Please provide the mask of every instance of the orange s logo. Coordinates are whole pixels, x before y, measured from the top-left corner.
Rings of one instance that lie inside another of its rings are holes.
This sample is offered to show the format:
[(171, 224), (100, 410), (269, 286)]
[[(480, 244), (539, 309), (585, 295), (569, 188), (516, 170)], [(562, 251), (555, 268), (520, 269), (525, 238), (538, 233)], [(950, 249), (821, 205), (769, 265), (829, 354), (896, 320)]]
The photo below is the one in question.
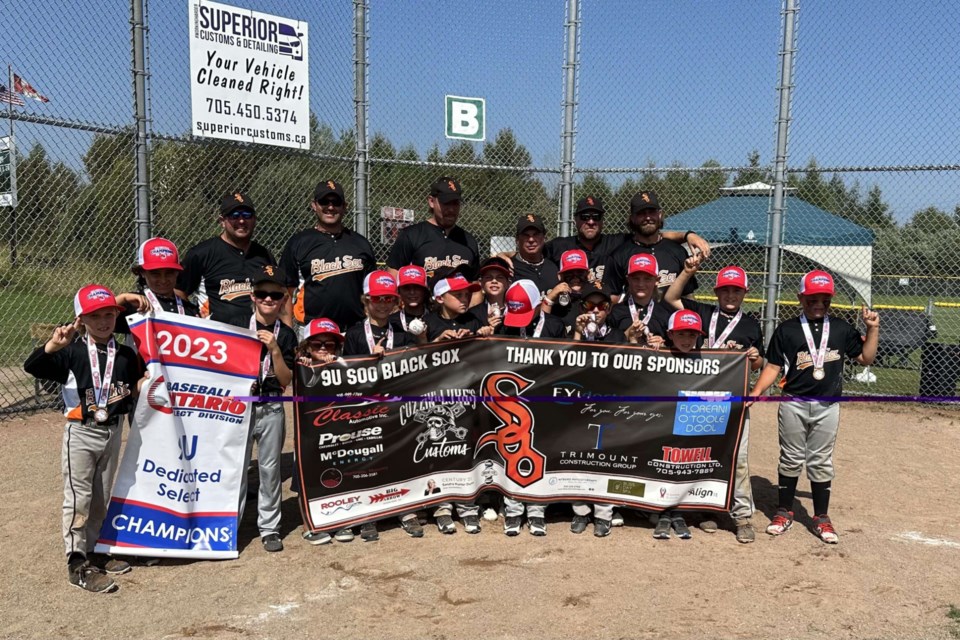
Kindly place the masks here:
[[(485, 376), (481, 385), (483, 397), (493, 399), (484, 402), (484, 406), (503, 424), (492, 432), (483, 435), (477, 442), (477, 451), (487, 444), (494, 443), (498, 452), (504, 460), (507, 477), (522, 487), (526, 487), (541, 479), (544, 473), (545, 459), (544, 455), (533, 447), (533, 439), (534, 417), (527, 405), (521, 402), (516, 398), (534, 382), (512, 372), (491, 372)], [(499, 388), (504, 384), (514, 388), (508, 395)]]
[(237, 202), (242, 203), (245, 201), (240, 193), (234, 193), (234, 198)]
[(534, 215), (530, 214), (528, 214), (527, 217), (527, 221), (530, 222), (535, 222), (535, 218)]
[(595, 203), (593, 198), (592, 197), (588, 197), (587, 200), (587, 204), (590, 206), (594, 206)]
[(332, 190), (336, 190), (337, 188), (336, 183), (333, 181), (329, 181), (326, 183), (328, 188)]
[(265, 265), (263, 271), (269, 276), (274, 276), (274, 270), (273, 266), (267, 265)]
[(642, 195), (642, 198), (644, 202), (648, 202), (649, 204), (650, 200), (649, 196), (645, 191)]
[(457, 192), (457, 188), (455, 182), (451, 180), (449, 180), (447, 184), (448, 184), (449, 189), (454, 192)]

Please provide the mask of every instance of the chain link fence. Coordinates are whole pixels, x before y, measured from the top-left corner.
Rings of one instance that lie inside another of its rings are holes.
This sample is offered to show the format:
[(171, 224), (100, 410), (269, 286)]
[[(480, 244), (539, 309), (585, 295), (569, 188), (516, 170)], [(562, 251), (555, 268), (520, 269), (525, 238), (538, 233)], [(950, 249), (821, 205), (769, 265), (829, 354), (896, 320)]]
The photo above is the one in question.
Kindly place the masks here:
[[(556, 222), (552, 238), (569, 215), (562, 203), (599, 195), (607, 205), (606, 233), (625, 232), (629, 198), (642, 188), (658, 191), (669, 229), (696, 229), (716, 248), (701, 277), (701, 294), (708, 298), (713, 271), (736, 262), (751, 273), (747, 309), (765, 320), (778, 321), (797, 314), (795, 292), (804, 271), (823, 266), (837, 275), (836, 312), (855, 320), (863, 302), (882, 311), (881, 352), (873, 368), (849, 367), (848, 391), (903, 395), (955, 395), (960, 363), (960, 132), (954, 127), (960, 108), (948, 90), (960, 80), (954, 36), (960, 23), (960, 5), (927, 2), (906, 14), (897, 4), (849, 5), (802, 0), (797, 8), (790, 82), (780, 77), (788, 3), (649, 3), (555, 0), (534, 3), (435, 1), (367, 5), (365, 0), (296, 4), (274, 0), (234, 0), (241, 7), (293, 18), (310, 25), (310, 149), (300, 150), (195, 138), (191, 130), (187, 6), (145, 1), (149, 210), (153, 234), (171, 238), (183, 250), (217, 233), (216, 215), (221, 194), (237, 188), (251, 193), (258, 210), (257, 240), (278, 255), (291, 234), (314, 223), (309, 203), (316, 182), (333, 178), (348, 187), (348, 226), (364, 229), (380, 260), (386, 259), (398, 224), (382, 216), (403, 209), (424, 220), (428, 186), (438, 175), (456, 175), (466, 190), (461, 224), (477, 236), (482, 251), (511, 249), (516, 216), (534, 212)], [(50, 323), (70, 320), (72, 296), (80, 285), (96, 280), (122, 292), (135, 286), (129, 270), (137, 244), (137, 123), (134, 97), (132, 7), (77, 3), (7, 3), (0, 7), (0, 23), (6, 25), (0, 61), (52, 100), (0, 105), (0, 137), (14, 136), (17, 146), (18, 205), (0, 209), (0, 416), (56, 404), (57, 396), (22, 373), (22, 361), (51, 332)], [(775, 280), (782, 285), (772, 318), (766, 305), (769, 224), (776, 170), (778, 102), (783, 91), (792, 98), (785, 164), (782, 257)], [(483, 96), (488, 104), (485, 141), (447, 140), (441, 130), (444, 95)], [(565, 126), (564, 108), (568, 103), (575, 117)]]

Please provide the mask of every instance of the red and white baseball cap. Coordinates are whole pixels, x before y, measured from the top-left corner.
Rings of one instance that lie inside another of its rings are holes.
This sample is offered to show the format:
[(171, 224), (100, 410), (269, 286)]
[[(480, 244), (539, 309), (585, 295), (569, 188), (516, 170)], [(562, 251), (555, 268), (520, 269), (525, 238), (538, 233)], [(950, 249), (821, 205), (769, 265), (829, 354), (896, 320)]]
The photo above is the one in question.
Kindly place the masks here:
[(668, 331), (694, 330), (703, 335), (702, 321), (700, 315), (691, 310), (681, 310), (673, 313), (670, 317), (668, 323)]
[(568, 250), (561, 255), (559, 273), (575, 270), (589, 270), (588, 261), (585, 251), (580, 250)]
[(124, 308), (117, 304), (116, 299), (112, 291), (105, 286), (94, 284), (90, 284), (80, 289), (75, 296), (74, 301), (75, 314), (78, 316), (92, 313), (99, 310), (107, 308), (114, 308), (119, 312), (123, 312)]
[(746, 273), (742, 268), (732, 265), (723, 268), (718, 273), (716, 279), (715, 289), (727, 286), (733, 286), (744, 290), (748, 290), (748, 278)]
[(628, 270), (627, 275), (638, 273), (645, 273), (657, 277), (659, 276), (659, 270), (656, 258), (650, 254), (636, 254), (630, 258), (628, 265)]
[(453, 276), (439, 280), (434, 286), (433, 293), (435, 297), (440, 297), (447, 293), (465, 290), (472, 292), (480, 291), (480, 284), (470, 282), (460, 273), (453, 274)]
[(400, 268), (398, 272), (398, 287), (413, 285), (429, 290), (427, 283), (427, 278), (425, 270), (421, 267), (416, 265), (409, 265)]
[(541, 303), (541, 295), (535, 283), (527, 278), (514, 282), (508, 289), (505, 296), (506, 309), (503, 319), (503, 325), (511, 327), (525, 327), (529, 325)]
[(146, 270), (171, 269), (182, 271), (182, 267), (179, 263), (177, 246), (169, 240), (162, 238), (152, 238), (139, 245), (137, 256), (137, 267)]
[(365, 278), (363, 284), (363, 293), (369, 296), (386, 296), (386, 295), (398, 297), (397, 282), (389, 272), (379, 270), (370, 273)]
[(815, 270), (805, 274), (801, 282), (799, 294), (806, 295), (827, 294), (831, 296), (835, 294), (834, 282), (832, 276), (827, 272), (820, 270)]
[(330, 336), (342, 342), (344, 338), (337, 323), (327, 318), (317, 318), (310, 321), (306, 328), (305, 335), (305, 339), (317, 336)]

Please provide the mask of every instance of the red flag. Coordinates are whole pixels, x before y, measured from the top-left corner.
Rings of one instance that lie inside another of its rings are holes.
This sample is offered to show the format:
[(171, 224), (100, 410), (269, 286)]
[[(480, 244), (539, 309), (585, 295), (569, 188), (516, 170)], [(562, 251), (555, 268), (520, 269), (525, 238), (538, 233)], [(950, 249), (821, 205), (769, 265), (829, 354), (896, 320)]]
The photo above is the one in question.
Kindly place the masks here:
[(16, 74), (13, 74), (14, 84), (14, 91), (22, 94), (28, 97), (45, 103), (50, 101), (49, 99), (38, 92), (28, 83)]

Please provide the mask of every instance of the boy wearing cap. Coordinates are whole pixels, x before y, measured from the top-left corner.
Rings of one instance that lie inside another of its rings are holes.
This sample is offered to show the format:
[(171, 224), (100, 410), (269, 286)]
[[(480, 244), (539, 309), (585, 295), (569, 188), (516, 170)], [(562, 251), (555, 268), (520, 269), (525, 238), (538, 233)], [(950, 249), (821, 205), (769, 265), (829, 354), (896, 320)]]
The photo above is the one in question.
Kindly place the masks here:
[[(793, 526), (793, 505), (799, 476), (805, 464), (810, 483), (814, 509), (814, 531), (824, 543), (838, 543), (838, 535), (828, 515), (828, 510), (834, 471), (832, 457), (838, 429), (840, 404), (832, 399), (841, 396), (844, 358), (850, 358), (865, 366), (872, 364), (877, 350), (879, 331), (879, 315), (863, 306), (862, 319), (867, 329), (865, 338), (850, 324), (828, 314), (835, 287), (830, 273), (817, 270), (804, 275), (798, 297), (801, 309), (801, 316), (781, 323), (775, 330), (767, 351), (768, 362), (750, 393), (751, 397), (761, 395), (775, 382), (784, 368), (783, 399), (779, 404), (778, 421), (780, 456), (778, 472), (778, 510), (767, 530), (769, 535), (780, 536)], [(823, 400), (791, 400), (790, 396), (819, 397)]]
[(657, 287), (659, 278), (659, 269), (656, 257), (649, 254), (636, 254), (629, 259), (627, 270), (627, 291), (618, 304), (614, 305), (610, 312), (610, 323), (625, 332), (633, 327), (638, 337), (638, 343), (654, 348), (660, 348), (663, 344), (670, 312), (667, 307), (659, 303)]
[[(496, 335), (513, 336), (533, 340), (565, 338), (566, 329), (562, 321), (556, 317), (542, 311), (540, 291), (534, 281), (523, 279), (515, 282), (508, 289), (505, 297), (506, 309), (502, 324), (496, 331)], [(546, 536), (545, 510), (547, 505), (540, 503), (525, 503), (504, 495), (504, 533), (508, 536), (517, 536), (522, 526), (522, 517), (526, 509), (529, 532), (535, 536)]]
[[(741, 306), (748, 289), (747, 273), (740, 267), (733, 265), (725, 267), (718, 272), (714, 290), (717, 297), (717, 305), (705, 304), (689, 298), (682, 298), (681, 294), (686, 282), (699, 270), (700, 257), (696, 255), (686, 259), (683, 271), (665, 294), (664, 301), (676, 310), (688, 309), (697, 313), (703, 323), (709, 322), (706, 348), (745, 351), (753, 372), (763, 365), (763, 337), (759, 322), (750, 316), (744, 315)], [(750, 416), (747, 408), (744, 418), (744, 424), (736, 464), (734, 497), (730, 515), (735, 524), (737, 541), (749, 544), (755, 540), (755, 533), (749, 518), (754, 514), (754, 504), (750, 482), (748, 457)], [(716, 532), (716, 521), (709, 519), (700, 523), (702, 530), (709, 532)]]
[(88, 591), (102, 593), (115, 591), (119, 586), (106, 574), (121, 574), (130, 570), (129, 563), (93, 552), (107, 509), (119, 458), (123, 417), (133, 410), (143, 375), (139, 357), (131, 347), (117, 343), (113, 335), (118, 313), (123, 310), (110, 290), (100, 285), (89, 285), (80, 289), (74, 299), (75, 322), (57, 327), (49, 340), (30, 355), (24, 364), (24, 370), (32, 376), (61, 384), (67, 422), (64, 428), (61, 461), (64, 482), (62, 512), (62, 529), (70, 584)]
[[(467, 312), (471, 294), (480, 290), (480, 285), (470, 282), (460, 273), (455, 272), (446, 277), (442, 277), (437, 280), (433, 288), (434, 299), (437, 304), (437, 309), (426, 314), (424, 318), (427, 325), (427, 337), (430, 342), (437, 342), (468, 337), (473, 335), (486, 336), (493, 334), (493, 328), (483, 324), (473, 315)], [(443, 276), (446, 271), (439, 274)]]
[(469, 309), (469, 313), (478, 319), (482, 325), (488, 325), (496, 329), (500, 326), (505, 309), (505, 294), (512, 281), (512, 270), (509, 262), (502, 257), (491, 257), (484, 261), (480, 267), (479, 283), (483, 294), (482, 299), (479, 303)]
[(270, 251), (252, 239), (256, 225), (256, 213), (252, 199), (245, 192), (237, 191), (223, 196), (218, 220), (222, 229), (221, 234), (202, 242), (188, 250), (182, 264), (183, 268), (177, 279), (177, 295), (182, 298), (194, 295), (203, 315), (214, 320), (246, 328), (251, 316), (250, 299), (252, 280), (263, 266), (276, 264)]
[[(298, 343), (295, 332), (279, 319), (287, 295), (285, 275), (276, 265), (264, 265), (253, 279), (253, 289), (250, 295), (255, 311), (248, 324), (263, 345), (260, 356), (258, 380), (254, 394), (263, 397), (280, 396), (291, 381)], [(284, 547), (279, 535), (281, 492), (281, 458), (285, 435), (285, 420), (283, 404), (277, 401), (262, 400), (254, 403), (246, 452), (244, 469), (250, 464), (254, 442), (258, 450), (259, 488), (257, 503), (257, 524), (264, 549), (269, 552), (280, 552)], [(246, 487), (247, 477), (244, 473), (238, 520), (242, 520), (247, 494)]]
[(422, 318), (426, 314), (430, 291), (427, 282), (426, 272), (422, 267), (415, 265), (408, 265), (399, 269), (397, 274), (398, 290), (400, 302), (400, 309), (389, 317), (394, 330), (404, 331), (415, 337), (418, 344), (426, 343), (426, 325)]
[(365, 276), (376, 269), (376, 259), (371, 245), (364, 236), (344, 226), (343, 220), (348, 204), (341, 184), (332, 179), (317, 183), (310, 207), (317, 219), (313, 227), (297, 232), (287, 242), (281, 256), (280, 266), (287, 275), (288, 299), (285, 306), (285, 315), (304, 325), (316, 317), (328, 317), (342, 327), (348, 328), (363, 319), (364, 313), (361, 304), (362, 284)]
[(124, 313), (118, 316), (116, 333), (130, 334), (124, 315), (139, 311), (144, 312), (151, 309), (195, 317), (200, 317), (199, 308), (190, 301), (176, 295), (175, 287), (178, 274), (183, 270), (179, 263), (177, 248), (173, 242), (163, 238), (151, 238), (140, 245), (137, 255), (137, 263), (130, 269), (137, 278), (137, 293), (124, 293), (117, 296), (117, 301), (124, 309)]
[(426, 220), (407, 227), (401, 231), (388, 256), (386, 265), (394, 275), (402, 265), (417, 264), (426, 270), (428, 277), (433, 278), (437, 270), (445, 268), (458, 269), (469, 279), (476, 277), (480, 254), (476, 239), (468, 232), (457, 225), (461, 209), (462, 191), (460, 184), (456, 179), (444, 176), (437, 179), (431, 186), (428, 201), (430, 215)]
[(550, 314), (560, 318), (564, 322), (567, 332), (571, 332), (578, 312), (579, 302), (585, 287), (592, 287), (588, 265), (589, 261), (585, 252), (578, 249), (565, 251), (560, 258), (560, 267), (558, 272), (559, 284), (553, 287), (543, 299), (543, 303), (549, 310)]

